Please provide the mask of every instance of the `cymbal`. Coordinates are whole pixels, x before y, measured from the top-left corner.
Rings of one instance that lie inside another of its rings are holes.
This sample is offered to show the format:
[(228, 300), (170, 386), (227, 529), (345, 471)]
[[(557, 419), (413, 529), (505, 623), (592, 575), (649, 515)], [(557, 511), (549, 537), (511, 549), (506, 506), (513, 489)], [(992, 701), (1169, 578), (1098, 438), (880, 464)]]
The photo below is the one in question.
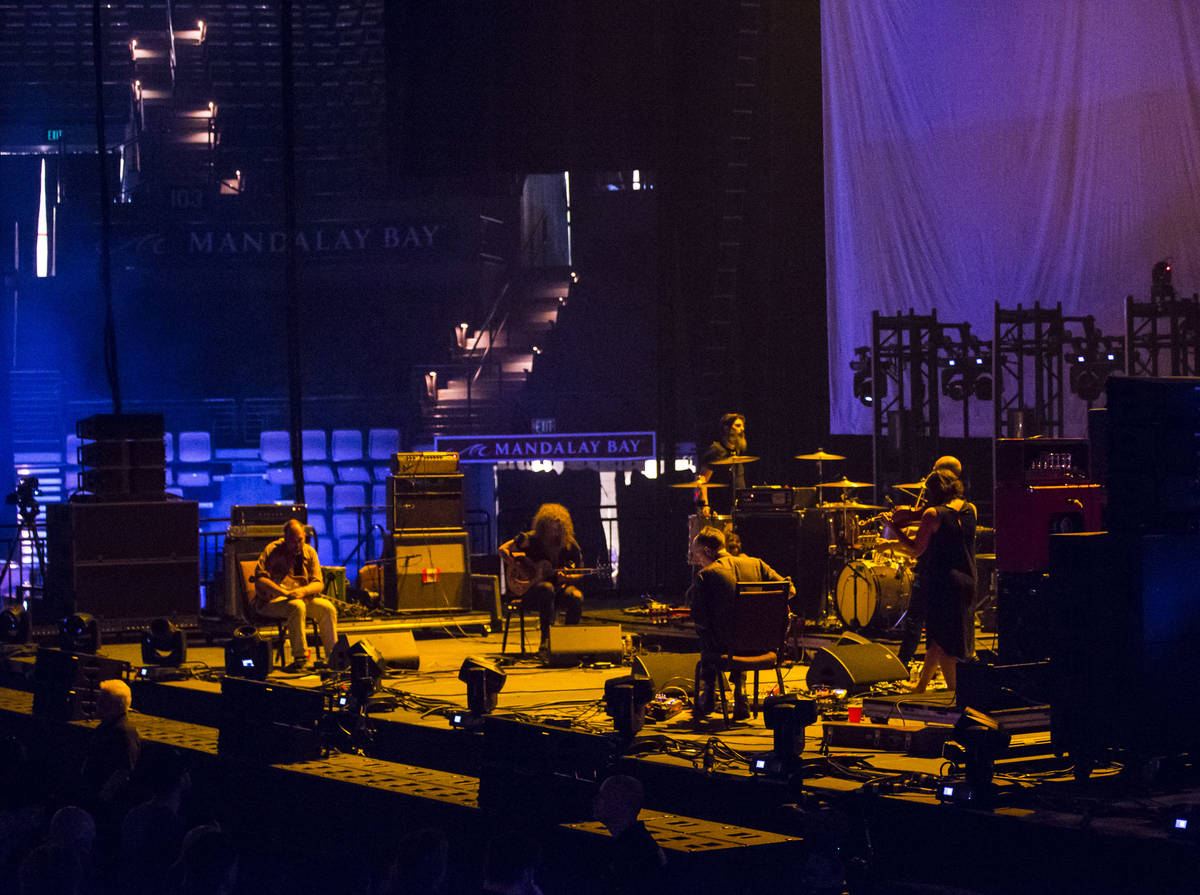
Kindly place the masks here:
[(710, 483), (699, 481), (689, 481), (670, 484), (669, 487), (679, 489), (719, 488), (724, 488), (729, 486), (722, 483)]
[(872, 483), (858, 482), (851, 481), (844, 476), (840, 479), (835, 481), (823, 483), (819, 483), (817, 487), (838, 487), (846, 489), (865, 487), (872, 487)]
[(885, 507), (864, 504), (853, 501), (846, 502), (824, 503), (819, 505), (819, 508), (823, 510), (827, 509), (834, 510), (881, 510)]
[(795, 455), (794, 459), (802, 460), (821, 461), (837, 461), (847, 459), (843, 456), (829, 453), (819, 449), (815, 453)]
[(712, 461), (707, 465), (716, 466), (725, 466), (757, 462), (760, 458), (756, 456), (746, 455), (734, 455), (726, 458)]
[(903, 490), (920, 490), (924, 485), (924, 481), (919, 481), (914, 483), (908, 483), (896, 484), (891, 487)]

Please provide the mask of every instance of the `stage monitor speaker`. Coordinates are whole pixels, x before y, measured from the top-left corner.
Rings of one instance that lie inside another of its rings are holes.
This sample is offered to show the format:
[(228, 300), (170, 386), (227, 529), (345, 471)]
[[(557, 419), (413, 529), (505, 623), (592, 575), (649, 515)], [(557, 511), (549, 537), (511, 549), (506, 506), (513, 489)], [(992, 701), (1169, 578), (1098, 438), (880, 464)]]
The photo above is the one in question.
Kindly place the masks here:
[(389, 608), (402, 611), (431, 611), (466, 612), (472, 609), (470, 578), (468, 536), (465, 531), (439, 532), (393, 532), (388, 538), (385, 547), (384, 603)]
[[(420, 659), (414, 635), (411, 631), (395, 631), (393, 632), (372, 632), (361, 640), (372, 646), (382, 656), (385, 666), (390, 669), (419, 670)], [(349, 648), (353, 653), (353, 645)]]
[(700, 653), (674, 653), (658, 652), (639, 655), (634, 658), (633, 667), (633, 675), (650, 679), (657, 693), (672, 689), (681, 691), (689, 697), (694, 695), (695, 668), (700, 658)]
[(564, 667), (601, 662), (621, 663), (623, 655), (622, 629), (620, 625), (555, 625), (550, 630), (549, 655), (549, 666)]
[(872, 642), (839, 644), (819, 649), (814, 656), (810, 665), (806, 680), (809, 690), (820, 685), (857, 693), (865, 692), (872, 684), (883, 681), (905, 680), (909, 677), (907, 667), (887, 648)]

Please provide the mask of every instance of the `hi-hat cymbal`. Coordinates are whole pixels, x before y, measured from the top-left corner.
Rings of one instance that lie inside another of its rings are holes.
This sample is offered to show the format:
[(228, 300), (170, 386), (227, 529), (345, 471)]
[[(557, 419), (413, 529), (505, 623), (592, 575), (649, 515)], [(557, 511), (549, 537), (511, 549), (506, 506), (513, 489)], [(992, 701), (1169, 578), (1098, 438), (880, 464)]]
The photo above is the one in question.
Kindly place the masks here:
[(757, 462), (760, 458), (756, 456), (746, 455), (734, 455), (729, 457), (712, 461), (707, 464), (713, 466), (725, 466)]
[(872, 483), (858, 482), (851, 481), (844, 476), (840, 479), (835, 481), (817, 484), (820, 488), (830, 487), (838, 487), (846, 489), (865, 487), (872, 487)]
[(824, 503), (819, 505), (820, 510), (881, 510), (885, 507), (864, 504), (853, 501), (844, 502)]
[(679, 489), (719, 488), (724, 488), (729, 486), (722, 483), (711, 483), (700, 481), (688, 481), (670, 484), (669, 487)]
[(820, 448), (818, 451), (813, 453), (807, 454), (795, 455), (794, 459), (802, 460), (821, 461), (837, 461), (847, 459), (843, 456), (825, 452)]

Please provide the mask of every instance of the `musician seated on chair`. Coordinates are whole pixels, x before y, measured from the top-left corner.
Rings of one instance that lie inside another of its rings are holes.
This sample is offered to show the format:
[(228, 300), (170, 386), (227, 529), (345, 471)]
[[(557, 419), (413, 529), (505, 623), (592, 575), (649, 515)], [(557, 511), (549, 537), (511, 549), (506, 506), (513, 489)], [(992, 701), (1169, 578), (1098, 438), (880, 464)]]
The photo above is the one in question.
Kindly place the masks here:
[(579, 624), (582, 612), (583, 595), (579, 588), (573, 585), (569, 570), (578, 569), (581, 562), (581, 549), (575, 538), (571, 516), (564, 506), (552, 502), (540, 506), (534, 517), (532, 530), (523, 532), (499, 547), (499, 553), (504, 561), (509, 599), (520, 597), (522, 609), (536, 608), (540, 616), (541, 637), (539, 653), (548, 649), (550, 628), (560, 607), (565, 610), (565, 622), (569, 625)]
[[(780, 581), (786, 580), (761, 559), (745, 555), (732, 555), (726, 548), (725, 534), (719, 529), (711, 526), (702, 529), (693, 540), (693, 552), (703, 565), (688, 593), (692, 619), (700, 640), (701, 660), (701, 692), (695, 696), (694, 715), (698, 717), (709, 714), (713, 710), (716, 673), (715, 660), (731, 650), (733, 606), (739, 582)], [(734, 687), (734, 720), (743, 720), (751, 715), (743, 690), (744, 672), (735, 672), (729, 675)], [(795, 595), (794, 587), (790, 587), (789, 599)]]
[(283, 529), (283, 537), (270, 543), (260, 554), (253, 578), (254, 587), (253, 610), (257, 615), (274, 619), (286, 619), (294, 660), (285, 670), (300, 671), (309, 667), (306, 633), (307, 616), (311, 614), (318, 626), (322, 643), (328, 657), (337, 639), (337, 612), (332, 602), (321, 595), (324, 588), (323, 576), (316, 550), (306, 542), (306, 531), (298, 520), (288, 520)]

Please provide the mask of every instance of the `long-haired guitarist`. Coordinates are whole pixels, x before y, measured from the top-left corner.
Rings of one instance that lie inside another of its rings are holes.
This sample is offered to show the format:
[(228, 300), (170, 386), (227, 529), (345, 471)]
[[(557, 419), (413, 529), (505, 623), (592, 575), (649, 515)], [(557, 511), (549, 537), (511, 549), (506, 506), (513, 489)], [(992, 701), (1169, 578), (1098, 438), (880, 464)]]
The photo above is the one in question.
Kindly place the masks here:
[(569, 625), (579, 624), (582, 612), (583, 595), (579, 588), (573, 585), (570, 570), (579, 568), (582, 558), (570, 514), (564, 506), (554, 503), (546, 503), (539, 507), (534, 517), (532, 528), (500, 546), (499, 552), (505, 564), (507, 591), (510, 598), (520, 597), (523, 608), (536, 608), (539, 613), (541, 630), (539, 652), (549, 649), (549, 630), (559, 608), (565, 609), (565, 623)]

